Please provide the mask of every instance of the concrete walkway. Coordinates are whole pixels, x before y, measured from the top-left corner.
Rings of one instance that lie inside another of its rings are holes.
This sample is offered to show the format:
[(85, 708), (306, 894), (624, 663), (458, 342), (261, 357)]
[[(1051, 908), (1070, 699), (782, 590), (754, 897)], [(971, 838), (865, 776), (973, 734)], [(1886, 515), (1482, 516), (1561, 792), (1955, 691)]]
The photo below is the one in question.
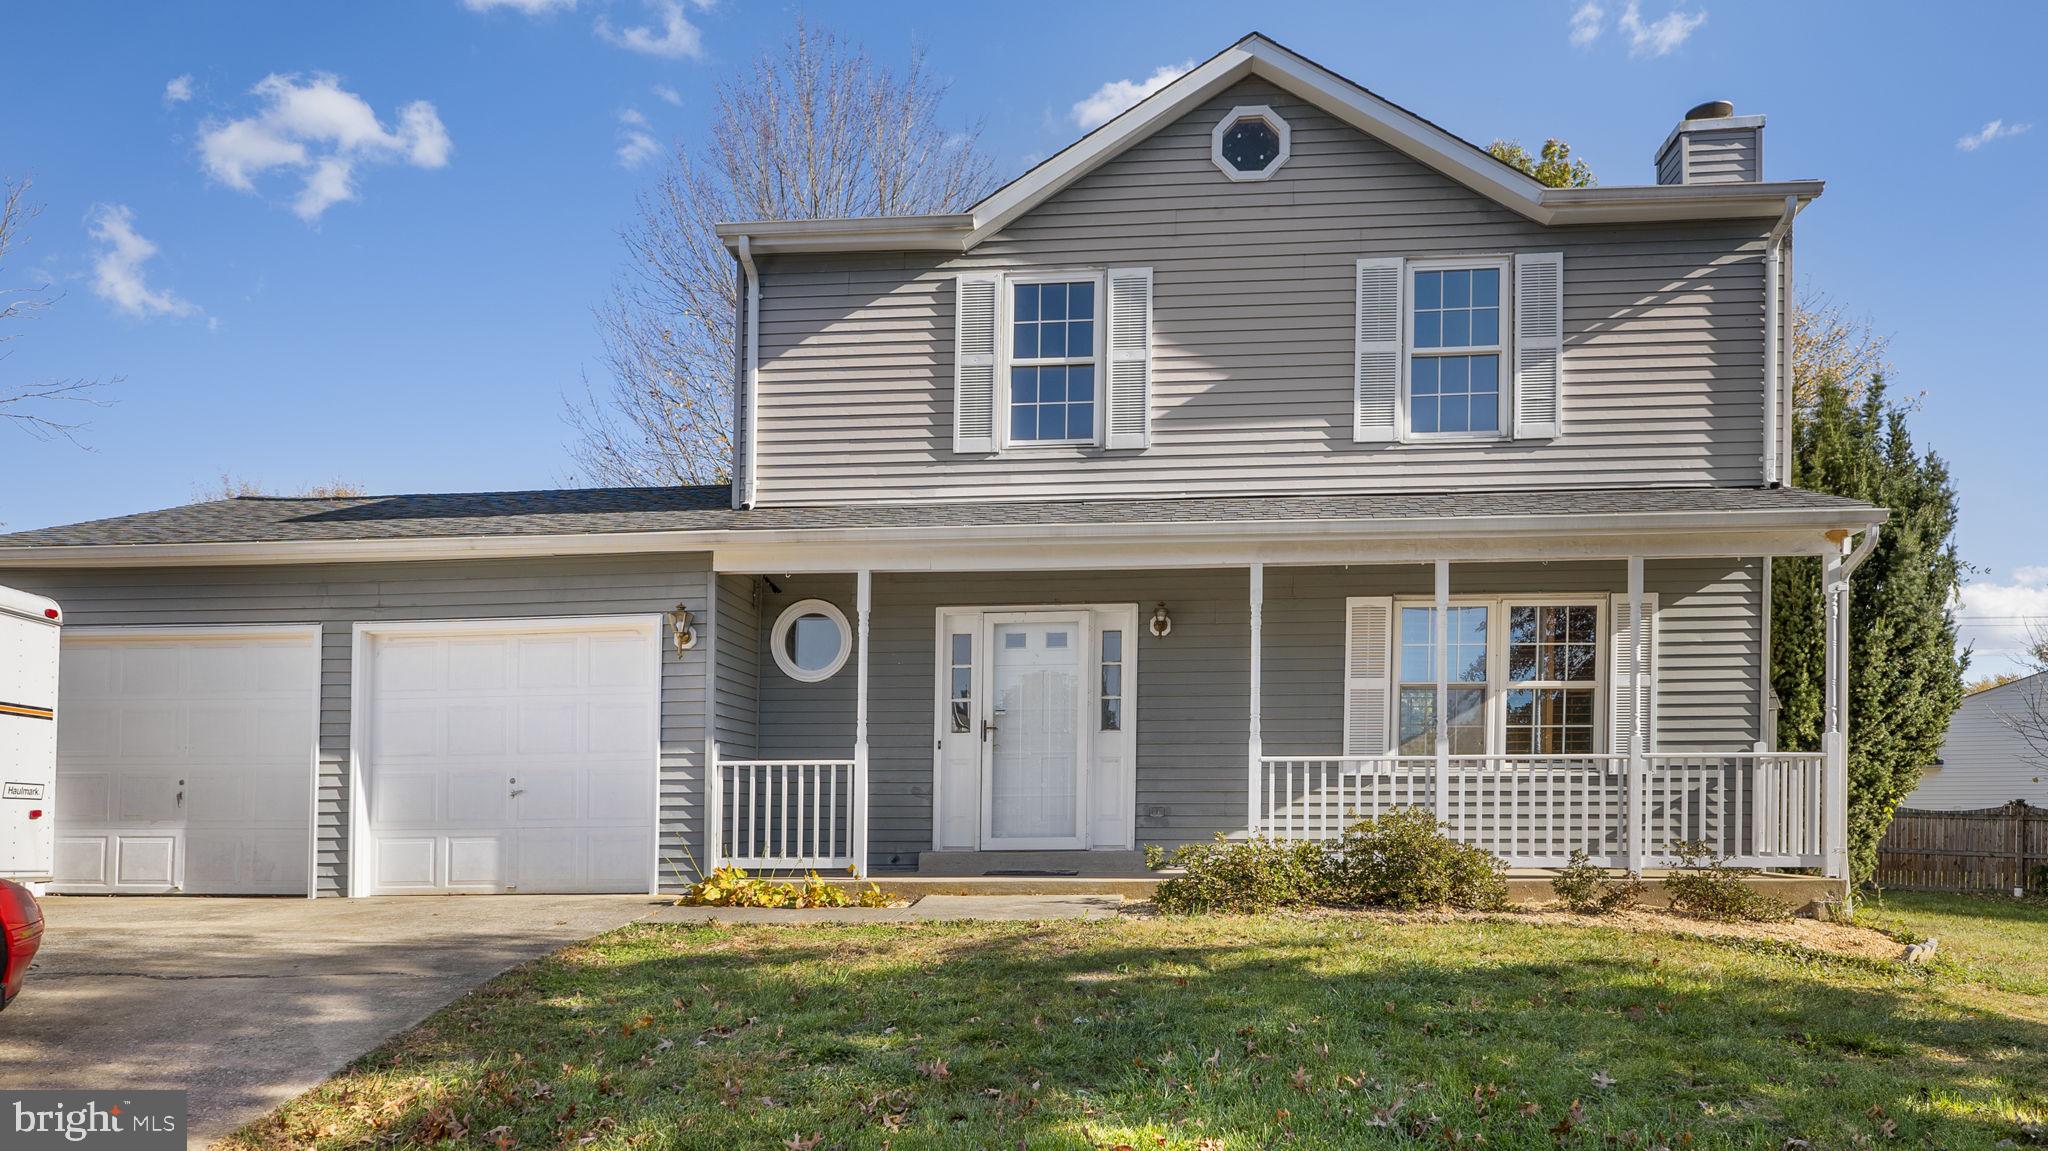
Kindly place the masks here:
[(508, 968), (654, 912), (657, 902), (644, 896), (490, 896), (304, 900), (173, 897), (52, 897), (44, 901), (47, 933), (21, 997), (0, 1016), (0, 1088), (175, 1088), (189, 1091), (190, 1146), (199, 1147), (311, 1086), (471, 988)]

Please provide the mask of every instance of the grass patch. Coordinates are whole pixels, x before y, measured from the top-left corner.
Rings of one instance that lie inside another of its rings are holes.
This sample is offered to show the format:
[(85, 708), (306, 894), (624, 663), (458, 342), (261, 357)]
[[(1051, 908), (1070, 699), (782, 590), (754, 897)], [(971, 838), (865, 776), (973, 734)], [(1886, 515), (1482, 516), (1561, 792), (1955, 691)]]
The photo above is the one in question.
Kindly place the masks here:
[(1745, 1148), (1897, 1146), (1963, 1149), (2029, 1142), (2048, 1113), (2048, 1018), (1986, 1007), (1971, 985), (1886, 963), (1841, 961), (1807, 949), (1726, 943), (1670, 932), (1482, 918), (1326, 915), (1212, 919), (1144, 918), (1064, 923), (720, 928), (632, 925), (497, 979), (230, 1140), (231, 1149), (398, 1146), (657, 1148), (1160, 1148), (1177, 1151), (1294, 1147), (1477, 1146), (1496, 1148)]
[(1859, 902), (1856, 921), (1913, 943), (1931, 937), (1939, 939), (1935, 966), (1964, 979), (2019, 995), (2048, 996), (2048, 900), (2033, 898), (2021, 900), (2003, 896), (1912, 892), (1890, 892)]

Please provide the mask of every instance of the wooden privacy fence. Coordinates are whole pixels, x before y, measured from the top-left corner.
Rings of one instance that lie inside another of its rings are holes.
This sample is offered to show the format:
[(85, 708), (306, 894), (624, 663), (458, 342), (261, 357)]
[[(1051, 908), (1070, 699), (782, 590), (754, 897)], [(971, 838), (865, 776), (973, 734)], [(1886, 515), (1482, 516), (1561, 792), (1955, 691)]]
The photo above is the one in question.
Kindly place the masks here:
[(1898, 810), (1880, 846), (1876, 880), (1883, 887), (1966, 892), (2003, 892), (2048, 889), (2048, 811), (2016, 800), (2001, 807), (1970, 811), (1942, 811)]

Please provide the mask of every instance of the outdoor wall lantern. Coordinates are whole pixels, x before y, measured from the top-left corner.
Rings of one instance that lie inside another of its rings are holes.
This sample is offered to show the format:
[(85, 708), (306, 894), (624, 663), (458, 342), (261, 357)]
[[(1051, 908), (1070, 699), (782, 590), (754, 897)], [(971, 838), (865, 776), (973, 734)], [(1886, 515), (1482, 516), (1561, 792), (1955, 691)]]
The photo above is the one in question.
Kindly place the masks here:
[(1163, 601), (1159, 601), (1150, 620), (1149, 627), (1151, 632), (1154, 636), (1163, 638), (1170, 634), (1172, 627), (1172, 621), (1168, 612), (1167, 606)]
[(679, 603), (667, 615), (667, 620), (672, 633), (675, 649), (679, 654), (692, 649), (696, 646), (698, 638), (690, 612), (684, 604)]

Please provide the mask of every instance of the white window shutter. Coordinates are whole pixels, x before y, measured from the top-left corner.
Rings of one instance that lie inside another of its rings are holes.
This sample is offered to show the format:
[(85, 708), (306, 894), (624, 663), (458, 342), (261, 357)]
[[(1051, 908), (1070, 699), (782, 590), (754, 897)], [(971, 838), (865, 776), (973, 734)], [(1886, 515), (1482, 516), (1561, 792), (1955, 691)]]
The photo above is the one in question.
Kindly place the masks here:
[(1562, 425), (1563, 253), (1539, 253), (1518, 255), (1514, 261), (1514, 354), (1513, 435), (1519, 439), (1546, 439), (1559, 437)]
[(1392, 600), (1388, 597), (1351, 597), (1346, 602), (1344, 728), (1344, 756), (1377, 756), (1387, 754), (1391, 746), (1392, 675), (1391, 666)]
[(985, 453), (995, 451), (999, 277), (991, 273), (960, 274), (956, 281), (955, 334), (954, 452)]
[(1614, 754), (1631, 754), (1638, 736), (1643, 738), (1642, 751), (1646, 754), (1656, 752), (1657, 642), (1657, 598), (1655, 593), (1644, 593), (1643, 600), (1648, 625), (1642, 638), (1644, 662), (1639, 698), (1632, 697), (1630, 691), (1630, 649), (1631, 627), (1629, 596), (1618, 593), (1611, 598), (1611, 660), (1609, 674), (1609, 751)]
[(1152, 270), (1148, 268), (1110, 268), (1107, 273), (1108, 315), (1107, 342), (1108, 361), (1106, 399), (1106, 447), (1113, 449), (1140, 449), (1148, 446), (1151, 372), (1150, 347), (1152, 328)]
[(1390, 442), (1398, 437), (1400, 392), (1402, 373), (1404, 259), (1393, 258), (1358, 259), (1356, 269), (1356, 343), (1354, 373), (1354, 441), (1359, 442)]

